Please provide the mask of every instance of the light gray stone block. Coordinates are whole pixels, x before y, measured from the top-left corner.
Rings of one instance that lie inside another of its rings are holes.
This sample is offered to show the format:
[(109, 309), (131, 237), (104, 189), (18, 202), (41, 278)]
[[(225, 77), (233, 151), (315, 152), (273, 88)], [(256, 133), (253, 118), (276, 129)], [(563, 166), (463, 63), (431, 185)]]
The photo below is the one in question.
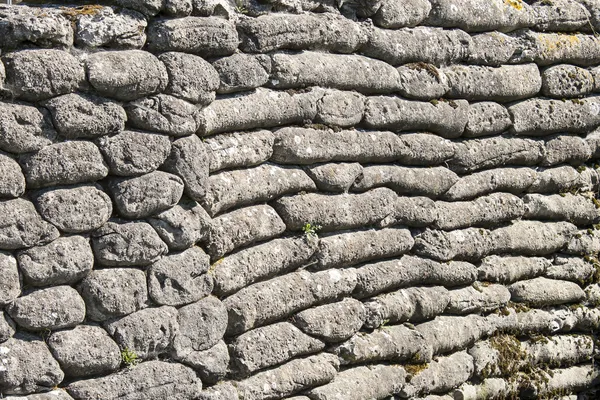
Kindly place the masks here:
[(51, 188), (45, 189), (35, 195), (34, 202), (38, 211), (42, 217), (50, 222), (63, 232), (74, 233), (90, 232), (100, 227), (106, 223), (112, 214), (113, 209), (111, 200), (107, 194), (92, 185), (82, 185), (78, 186)]
[(234, 250), (239, 247), (247, 246), (255, 242), (266, 240), (278, 236), (285, 231), (285, 225), (275, 210), (271, 207), (267, 205), (259, 205), (239, 209), (220, 215), (212, 220), (209, 230), (207, 249), (213, 259), (217, 259)]
[(56, 49), (32, 49), (28, 50), (22, 50), (4, 55), (2, 59), (6, 72), (6, 79), (4, 88), (9, 90), (16, 97), (28, 101), (36, 101), (45, 100), (51, 97), (74, 92), (82, 85), (85, 78), (84, 70), (78, 60), (68, 52)]
[(95, 96), (73, 93), (52, 98), (44, 103), (44, 107), (49, 110), (55, 127), (60, 135), (68, 139), (89, 139), (117, 133), (124, 129), (127, 116), (123, 108), (118, 103)]
[(82, 281), (78, 288), (85, 302), (87, 318), (96, 321), (104, 321), (112, 318), (124, 316), (146, 307), (148, 298), (147, 291), (146, 277), (143, 271), (132, 268), (110, 268), (112, 269), (95, 270), (89, 273), (87, 277)]
[(166, 88), (169, 78), (164, 64), (151, 53), (139, 50), (124, 50), (122, 51), (108, 51), (91, 54), (86, 60), (87, 76), (92, 87), (102, 95), (124, 101), (130, 101), (162, 91)]
[[(29, 201), (24, 199), (19, 198), (6, 201), (0, 201), (0, 215), (4, 215), (4, 220), (3, 225), (0, 229), (0, 249), (5, 250), (10, 250), (19, 249), (46, 244), (58, 238), (60, 234), (56, 228), (51, 224), (43, 220), (37, 212), (33, 204)], [(26, 231), (23, 227), (27, 227)]]
[(74, 235), (76, 236), (61, 237), (50, 243), (44, 246), (33, 247), (18, 253), (18, 259), (19, 267), (26, 281), (33, 286), (43, 286), (69, 284), (75, 283), (86, 276), (92, 270), (94, 263), (94, 255), (89, 243), (89, 239), (82, 236)]
[[(321, 303), (334, 301), (349, 295), (355, 289), (357, 276), (353, 269), (331, 270), (314, 273), (301, 271), (288, 274), (249, 286), (228, 297), (224, 301), (229, 313), (228, 335), (239, 334), (255, 327), (279, 320), (301, 310)], [(297, 293), (302, 293), (301, 297)]]
[(47, 329), (52, 330), (73, 327), (83, 322), (86, 314), (86, 309), (84, 301), (77, 291), (71, 287), (66, 285), (42, 289), (39, 289), (18, 298), (7, 307), (7, 312), (20, 328), (33, 331), (43, 331)]

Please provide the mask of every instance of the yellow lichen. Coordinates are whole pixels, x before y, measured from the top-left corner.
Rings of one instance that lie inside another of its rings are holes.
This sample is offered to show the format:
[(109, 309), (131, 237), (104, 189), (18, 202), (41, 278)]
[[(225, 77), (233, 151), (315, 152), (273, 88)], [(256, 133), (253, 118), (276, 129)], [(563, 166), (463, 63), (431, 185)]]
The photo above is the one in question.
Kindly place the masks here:
[(70, 18), (74, 18), (81, 15), (97, 15), (104, 7), (100, 5), (85, 5), (78, 7), (61, 7), (62, 14)]
[(522, 10), (524, 6), (522, 0), (504, 0), (505, 4), (506, 4), (516, 9), (517, 10)]

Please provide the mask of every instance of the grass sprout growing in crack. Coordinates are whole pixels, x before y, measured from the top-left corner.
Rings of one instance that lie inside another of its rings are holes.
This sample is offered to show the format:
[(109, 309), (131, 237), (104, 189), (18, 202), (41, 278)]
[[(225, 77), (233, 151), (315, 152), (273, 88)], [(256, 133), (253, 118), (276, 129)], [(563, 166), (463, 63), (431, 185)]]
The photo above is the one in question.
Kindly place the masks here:
[(316, 224), (306, 223), (302, 228), (302, 230), (307, 238), (310, 239), (318, 239), (318, 235), (317, 232), (323, 227), (321, 226)]
[(132, 368), (136, 366), (141, 360), (140, 360), (135, 352), (126, 347), (121, 352), (121, 357), (122, 361), (128, 368)]

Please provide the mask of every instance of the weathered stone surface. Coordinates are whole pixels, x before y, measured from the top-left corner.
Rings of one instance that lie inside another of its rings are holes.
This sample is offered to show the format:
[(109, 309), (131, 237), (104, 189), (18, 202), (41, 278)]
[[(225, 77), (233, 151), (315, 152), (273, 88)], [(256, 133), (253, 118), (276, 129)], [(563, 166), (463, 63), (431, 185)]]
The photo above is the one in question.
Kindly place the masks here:
[(591, 149), (585, 140), (577, 136), (561, 135), (551, 137), (547, 137), (545, 140), (545, 148), (544, 155), (541, 161), (541, 165), (546, 166), (550, 166), (565, 163), (573, 165), (580, 165), (587, 161), (591, 156)]
[(114, 197), (116, 208), (122, 216), (129, 218), (141, 218), (150, 216), (168, 209), (177, 204), (183, 193), (184, 187), (184, 183), (178, 176), (160, 171), (155, 171), (148, 174), (133, 178), (121, 179), (116, 179), (110, 182), (109, 188)]
[(531, 186), (538, 175), (534, 169), (526, 168), (512, 168), (499, 168), (478, 172), (468, 175), (463, 176), (444, 194), (443, 198), (451, 201), (466, 200), (498, 191), (499, 192), (510, 192), (514, 194), (519, 194), (524, 192)]
[(151, 133), (126, 130), (114, 136), (101, 138), (98, 142), (98, 146), (105, 157), (110, 169), (111, 174), (119, 176), (133, 176), (140, 175), (154, 171), (167, 159), (171, 148), (171, 144), (167, 136)]
[(426, 102), (410, 101), (399, 98), (379, 96), (367, 98), (363, 123), (367, 127), (371, 129), (388, 129), (396, 131), (407, 131), (416, 130), (433, 132), (445, 138), (455, 138), (462, 135), (468, 120), (468, 104), (465, 100)]
[(578, 1), (568, 0), (558, 0), (548, 4), (540, 1), (533, 4), (531, 8), (533, 15), (533, 20), (537, 29), (544, 31), (558, 31), (562, 32), (569, 31), (578, 31), (591, 25), (590, 18), (591, 16), (585, 6)]
[(35, 153), (21, 157), (20, 162), (24, 171), (28, 187), (37, 188), (58, 185), (65, 185), (96, 181), (108, 176), (108, 169), (98, 148), (92, 142), (78, 141), (70, 141), (47, 146)]
[(533, 64), (515, 65), (507, 65), (499, 67), (469, 66), (452, 66), (442, 70), (447, 78), (450, 89), (448, 93), (449, 97), (465, 99), (470, 101), (487, 100), (502, 102), (512, 101), (526, 98), (536, 95), (542, 87), (542, 80), (537, 65)]
[(588, 132), (600, 125), (600, 103), (596, 97), (591, 97), (581, 100), (578, 99), (565, 101), (548, 99), (529, 99), (507, 107), (512, 116), (514, 124), (512, 130), (515, 134), (538, 136), (561, 132), (583, 133)]
[(600, 236), (595, 229), (590, 231), (585, 230), (575, 233), (569, 240), (565, 249), (565, 252), (569, 254), (575, 254), (583, 256), (590, 254), (595, 253), (600, 250)]
[(172, 143), (171, 152), (165, 163), (164, 168), (174, 174), (180, 177), (184, 184), (184, 192), (192, 199), (198, 201), (205, 197), (210, 184), (209, 177), (209, 155), (206, 148), (200, 138), (195, 135), (176, 140)]
[(593, 35), (561, 33), (545, 33), (528, 30), (518, 34), (519, 44), (519, 51), (514, 54), (511, 61), (519, 63), (532, 61), (541, 66), (557, 64), (574, 64), (580, 66), (589, 66), (597, 64), (600, 59), (600, 39)]
[(197, 130), (199, 126), (199, 109), (192, 104), (173, 96), (162, 94), (155, 95), (136, 100), (126, 105), (126, 109), (128, 117), (128, 123), (133, 127), (140, 129), (162, 133), (174, 136), (186, 136), (193, 135)]
[(405, 255), (399, 260), (382, 261), (364, 265), (357, 269), (357, 284), (354, 293), (356, 297), (363, 298), (372, 296), (382, 292), (393, 290), (398, 288), (420, 284), (443, 285), (450, 287), (471, 284), (476, 280), (476, 267), (468, 262), (459, 262), (439, 263), (429, 259)]
[(194, 360), (200, 360), (203, 354), (199, 352), (208, 351), (222, 340), (224, 334), (227, 327), (227, 310), (224, 304), (215, 297), (209, 296), (197, 302), (185, 306), (179, 309), (179, 313), (177, 319), (179, 326), (179, 330), (174, 338), (173, 347), (173, 355), (178, 359), (195, 364)]
[(427, 133), (408, 133), (398, 135), (398, 136), (404, 148), (399, 159), (399, 163), (408, 165), (429, 166), (444, 164), (455, 154), (455, 143), (436, 135), (432, 135)]
[(470, 104), (467, 117), (468, 119), (463, 136), (468, 137), (475, 137), (492, 135), (501, 133), (507, 130), (513, 124), (508, 110), (503, 106), (497, 103), (491, 102), (479, 102)]
[(175, 52), (169, 52), (159, 55), (159, 59), (162, 61), (166, 68), (169, 76), (169, 82), (164, 92), (194, 103), (209, 104), (214, 100), (215, 96), (214, 92), (219, 86), (219, 76), (213, 67), (206, 61), (200, 57), (190, 54)]
[(64, 48), (73, 45), (73, 30), (69, 20), (58, 10), (51, 8), (32, 8), (22, 5), (18, 7), (12, 6), (3, 7), (0, 16), (2, 20), (2, 26), (0, 29), (0, 47), (7, 50), (17, 48), (30, 43), (40, 47), (51, 47)]
[(455, 173), (443, 167), (420, 168), (382, 165), (383, 166), (368, 166), (362, 169), (362, 176), (357, 179), (353, 186), (354, 190), (361, 191), (375, 187), (381, 186), (385, 186), (389, 187), (400, 194), (411, 195), (422, 195), (434, 198), (441, 196), (453, 186), (459, 179)]
[(195, 54), (203, 57), (232, 55), (238, 46), (238, 34), (233, 23), (224, 19), (213, 17), (204, 18), (196, 17), (183, 17), (185, 18), (156, 20), (149, 25), (148, 32), (148, 46), (151, 51), (161, 52), (168, 51), (176, 51)]
[(2, 352), (3, 363), (2, 374), (0, 374), (0, 389), (3, 394), (11, 395), (9, 394), (24, 395), (41, 391), (55, 386), (62, 382), (64, 375), (58, 363), (52, 356), (46, 345), (43, 341), (36, 337), (28, 335), (21, 335), (3, 342), (0, 348)]
[(442, 261), (447, 261), (455, 259), (466, 260), (477, 260), (489, 254), (493, 250), (492, 235), (490, 230), (479, 228), (468, 228), (453, 231), (427, 230), (415, 237), (415, 245), (413, 249), (416, 254)]
[(20, 166), (15, 160), (5, 155), (0, 153), (0, 171), (2, 171), (2, 176), (0, 176), (0, 198), (15, 198), (21, 196), (25, 191), (26, 181)]
[(254, 89), (262, 86), (268, 81), (269, 77), (271, 61), (270, 57), (249, 55), (242, 53), (238, 53), (217, 60), (212, 63), (213, 68), (218, 74), (216, 78), (217, 93), (231, 93)]
[(0, 305), (4, 306), (11, 303), (11, 302), (21, 295), (21, 278), (19, 274), (19, 270), (17, 265), (17, 261), (10, 253), (0, 252)]
[(508, 289), (504, 286), (500, 284), (490, 284), (488, 285), (476, 283), (474, 285), (459, 289), (449, 291), (448, 293), (450, 300), (445, 313), (462, 315), (472, 313), (487, 313), (504, 306), (510, 301), (511, 295)]
[(558, 195), (529, 194), (523, 197), (523, 201), (525, 205), (525, 212), (524, 217), (529, 219), (548, 220), (562, 220), (571, 222), (577, 225), (589, 225), (595, 223), (600, 217), (600, 213), (594, 203), (588, 198), (581, 195), (575, 195), (568, 193)]
[(52, 330), (57, 329), (73, 327), (83, 322), (86, 314), (86, 309), (84, 301), (75, 289), (68, 286), (57, 286), (52, 288), (39, 289), (18, 298), (7, 307), (7, 312), (16, 323), (21, 327), (28, 330), (37, 331), (48, 329)]
[(121, 348), (126, 348), (134, 352), (139, 358), (144, 359), (154, 358), (161, 354), (168, 352), (172, 345), (174, 338), (178, 331), (177, 309), (167, 306), (155, 308), (149, 308), (137, 311), (124, 317), (106, 324), (106, 328), (109, 333)]
[(83, 377), (111, 373), (117, 370), (121, 363), (121, 353), (118, 346), (101, 327), (89, 325), (80, 325), (70, 330), (65, 330), (56, 332), (51, 335), (48, 341), (48, 345), (61, 367), (67, 377)]
[(112, 213), (112, 203), (109, 196), (95, 186), (89, 185), (76, 186), (52, 189), (52, 188), (46, 189), (36, 194), (34, 201), (37, 209), (42, 217), (50, 222), (63, 232), (75, 233), (88, 232), (96, 229), (102, 226), (110, 217)]
[(372, 18), (375, 24), (380, 27), (390, 29), (394, 29), (406, 27), (413, 27), (419, 24), (426, 19), (430, 12), (431, 8), (431, 3), (426, 0), (412, 0), (402, 3), (392, 0), (385, 0), (381, 5)]
[(367, 56), (383, 60), (393, 65), (404, 64), (414, 62), (423, 62), (433, 64), (437, 66), (458, 63), (468, 57), (471, 38), (467, 33), (460, 30), (445, 30), (440, 28), (422, 27), (391, 30), (374, 28), (371, 33), (368, 44), (361, 51)]
[(435, 203), (435, 208), (437, 213), (437, 217), (432, 226), (437, 229), (450, 230), (478, 226), (492, 226), (516, 219), (526, 214), (526, 209), (523, 200), (516, 196), (506, 193), (494, 193), (488, 196), (480, 197), (470, 202), (445, 202), (439, 201)]
[(585, 282), (593, 276), (595, 272), (594, 265), (584, 259), (577, 257), (556, 256), (553, 264), (546, 269), (544, 276), (551, 279), (560, 280), (566, 280), (578, 283)]
[(340, 161), (377, 162), (393, 161), (399, 158), (406, 152), (405, 145), (399, 137), (391, 132), (367, 132), (352, 130), (337, 132), (331, 129), (321, 131), (313, 129), (289, 127), (276, 130), (271, 160), (283, 164), (311, 164), (321, 162)]
[(473, 357), (464, 351), (447, 356), (440, 357), (436, 360), (432, 361), (425, 369), (412, 375), (409, 381), (401, 393), (402, 396), (409, 398), (418, 395), (424, 395), (432, 392), (437, 393), (443, 393), (463, 383), (469, 379), (473, 372)]
[(165, 5), (165, 1), (161, 0), (116, 0), (117, 4), (123, 7), (135, 10), (143, 14), (147, 17), (151, 17), (156, 15), (162, 10)]
[(450, 300), (448, 290), (441, 286), (436, 286), (432, 287), (413, 287), (399, 290), (394, 292), (382, 294), (365, 301), (364, 304), (366, 316), (364, 325), (369, 328), (375, 328), (379, 327), (385, 323), (398, 323), (408, 321), (420, 321), (433, 318), (443, 313), (447, 306)]
[(367, 398), (372, 399), (383, 399), (395, 394), (399, 393), (404, 384), (406, 373), (402, 367), (394, 365), (378, 365), (376, 366), (362, 366), (349, 369), (339, 373), (330, 383), (312, 390), (308, 393), (311, 399), (318, 400), (359, 400)]
[(295, 315), (291, 322), (308, 335), (319, 338), (325, 342), (340, 342), (348, 339), (354, 335), (362, 326), (365, 319), (365, 310), (361, 302), (350, 297), (339, 302), (324, 305), (305, 310)]
[(318, 86), (343, 90), (355, 90), (362, 93), (388, 93), (397, 90), (399, 78), (398, 72), (390, 65), (381, 61), (358, 55), (339, 55), (305, 51), (298, 54), (289, 54), (279, 53), (272, 56), (272, 67), (268, 86), (279, 89), (302, 88), (313, 86)]
[(207, 107), (202, 110), (200, 128), (198, 133), (202, 135), (208, 135), (216, 133), (251, 129), (256, 128), (267, 128), (282, 125), (302, 123), (306, 120), (313, 120), (317, 112), (316, 101), (323, 93), (315, 91), (292, 94), (264, 89), (258, 89), (254, 92), (234, 97), (216, 100)]
[(259, 280), (272, 277), (277, 274), (289, 271), (308, 263), (316, 250), (317, 242), (304, 238), (281, 238), (241, 250), (226, 257), (214, 263), (211, 269), (215, 285), (214, 292), (220, 296), (229, 295)]
[(416, 328), (423, 336), (428, 344), (433, 347), (433, 355), (463, 349), (471, 345), (485, 336), (492, 334), (495, 328), (482, 316), (472, 314), (465, 316), (438, 316), (433, 320), (417, 325)]
[(438, 214), (435, 202), (427, 197), (397, 197), (392, 204), (391, 213), (377, 225), (384, 227), (399, 225), (405, 225), (411, 227), (425, 227), (434, 223), (438, 218)]
[(469, 63), (478, 65), (495, 66), (502, 66), (503, 64), (514, 63), (520, 52), (524, 51), (523, 40), (517, 35), (513, 34), (507, 35), (500, 32), (494, 31), (472, 35), (469, 47), (469, 52), (467, 59)]
[(592, 183), (597, 177), (595, 171), (587, 168), (581, 172), (570, 166), (560, 166), (555, 168), (542, 168), (537, 171), (536, 178), (528, 190), (528, 192), (541, 193), (550, 193), (563, 192), (572, 189), (579, 190), (583, 192), (591, 190)]
[(567, 64), (553, 66), (543, 71), (542, 76), (542, 93), (546, 96), (560, 99), (581, 96), (589, 94), (593, 90), (594, 84), (594, 78), (591, 72), (585, 69)]
[(99, 229), (92, 233), (92, 244), (96, 260), (100, 265), (109, 266), (146, 266), (157, 260), (161, 256), (167, 252), (167, 247), (152, 227), (148, 224), (144, 222), (129, 222), (116, 220), (108, 222)]
[(432, 9), (425, 23), (435, 26), (439, 26), (447, 28), (459, 28), (468, 32), (489, 31), (495, 30), (505, 32), (511, 31), (533, 25), (532, 11), (529, 5), (520, 1), (513, 3), (500, 0), (431, 0)]
[(207, 350), (197, 351), (192, 351), (183, 355), (177, 356), (178, 360), (183, 363), (192, 367), (199, 375), (202, 381), (206, 383), (216, 383), (222, 380), (229, 371), (230, 357), (227, 345), (222, 340)]
[(323, 236), (319, 238), (318, 249), (315, 256), (317, 262), (315, 268), (322, 269), (348, 267), (363, 262), (378, 259), (398, 256), (408, 251), (413, 247), (414, 241), (409, 230), (400, 228), (386, 228), (379, 230), (371, 230), (353, 231), (327, 235)]
[(236, 388), (232, 383), (227, 381), (224, 381), (212, 386), (197, 394), (198, 395), (197, 400), (239, 400), (239, 394)]
[(562, 249), (567, 243), (576, 230), (576, 228), (573, 224), (566, 222), (550, 222), (546, 223), (537, 221), (518, 221), (509, 226), (492, 231), (491, 238), (493, 245), (493, 251), (496, 253), (505, 253), (519, 255), (529, 255), (534, 256), (547, 255)]
[(305, 334), (289, 322), (282, 322), (255, 329), (244, 334), (236, 338), (230, 345), (230, 350), (237, 369), (243, 374), (250, 374), (261, 369), (282, 363), (294, 357), (314, 353), (320, 351), (325, 347), (324, 343)]
[(198, 247), (193, 247), (180, 253), (171, 253), (153, 264), (148, 271), (148, 285), (149, 295), (155, 303), (162, 305), (180, 306), (194, 302), (211, 293), (213, 286), (213, 276), (207, 273), (210, 263), (209, 257)]
[(25, 153), (39, 150), (45, 146), (49, 145), (56, 139), (56, 132), (53, 127), (48, 113), (41, 109), (22, 103), (14, 103), (0, 102), (0, 112), (2, 116), (0, 120), (0, 149), (14, 153)]
[(399, 76), (399, 86), (398, 91), (402, 96), (413, 99), (426, 101), (441, 98), (448, 92), (450, 88), (445, 73), (431, 64), (421, 63), (417, 62), (404, 65), (397, 68)]
[(123, 108), (115, 102), (95, 96), (72, 93), (50, 99), (44, 103), (44, 107), (50, 111), (53, 123), (60, 135), (68, 139), (90, 139), (120, 132), (124, 128), (127, 117)]
[(373, 225), (385, 218), (390, 213), (389, 209), (396, 197), (394, 192), (386, 188), (378, 188), (362, 194), (345, 194), (337, 195), (309, 194), (289, 196), (277, 200), (274, 204), (275, 209), (279, 212), (288, 229), (296, 231), (300, 230), (308, 221), (321, 226), (323, 231), (327, 231), (349, 229)]
[(485, 281), (497, 282), (506, 284), (515, 282), (520, 280), (533, 278), (543, 274), (552, 264), (550, 260), (540, 257), (503, 256), (497, 256), (493, 255), (484, 258), (478, 268), (478, 280)]
[(76, 91), (82, 84), (85, 78), (84, 70), (76, 58), (67, 52), (55, 49), (33, 49), (29, 50), (22, 50), (4, 55), (2, 59), (6, 72), (6, 80), (4, 86), (16, 97), (28, 101), (40, 101), (56, 96)]
[(362, 174), (362, 166), (358, 163), (329, 163), (313, 166), (308, 166), (306, 172), (315, 183), (320, 190), (327, 192), (348, 192), (349, 189)]
[[(339, 362), (335, 356), (330, 354), (326, 353), (299, 359), (293, 360), (280, 366), (270, 370), (258, 373), (251, 377), (238, 382), (236, 386), (240, 399), (246, 400), (259, 399), (273, 399), (280, 398), (291, 395), (300, 391), (325, 384), (329, 382), (336, 376), (339, 366)], [(295, 397), (292, 399), (299, 399)]]
[(248, 167), (260, 164), (270, 158), (273, 152), (274, 136), (272, 132), (265, 130), (260, 131), (227, 133), (206, 138), (204, 142), (206, 148), (209, 154), (209, 171), (212, 173), (223, 169), (244, 167)]
[(212, 220), (209, 230), (209, 237), (207, 249), (212, 258), (219, 258), (239, 247), (250, 245), (255, 242), (273, 238), (279, 235), (285, 231), (285, 225), (275, 210), (271, 207), (267, 205), (259, 205), (239, 209), (223, 214)]
[(362, 119), (364, 111), (364, 97), (360, 93), (335, 90), (327, 90), (317, 104), (317, 114), (314, 121), (330, 126), (349, 127), (359, 124)]
[(157, 232), (162, 240), (167, 244), (170, 250), (184, 250), (193, 246), (193, 245), (207, 237), (210, 223), (210, 217), (200, 205), (193, 201), (181, 201), (180, 203), (169, 209), (153, 216), (147, 220)]
[(352, 293), (356, 285), (356, 273), (353, 269), (341, 270), (333, 269), (312, 274), (303, 270), (252, 285), (241, 290), (224, 300), (229, 314), (228, 334), (242, 333), (257, 326), (279, 320), (301, 310), (320, 303), (334, 301)]
[(338, 15), (332, 14), (302, 14), (298, 15), (275, 13), (268, 15), (264, 15), (257, 18), (245, 18), (237, 25), (240, 35), (241, 42), (240, 47), (242, 51), (254, 53), (265, 53), (275, 50), (283, 49), (294, 50), (306, 50), (310, 49), (331, 51), (338, 53), (352, 53), (367, 42), (367, 35), (360, 25)]
[(96, 321), (101, 321), (130, 314), (145, 307), (147, 302), (147, 294), (146, 277), (143, 271), (131, 268), (110, 268), (112, 269), (95, 270), (89, 273), (87, 277), (80, 283), (79, 290), (85, 302), (86, 308), (87, 318)]
[(511, 293), (511, 301), (524, 302), (535, 307), (547, 305), (553, 305), (576, 302), (585, 298), (585, 294), (581, 288), (576, 284), (572, 282), (549, 279), (542, 277), (538, 277), (533, 279), (521, 281), (514, 283), (508, 287)]
[(247, 169), (224, 171), (210, 176), (207, 186), (208, 190), (202, 202), (209, 213), (213, 215), (232, 208), (271, 200), (286, 194), (296, 193), (302, 191), (312, 191), (316, 190), (315, 184), (303, 170), (295, 168), (284, 168), (271, 164), (263, 164), (257, 167)]
[(0, 229), (0, 249), (7, 250), (11, 250), (47, 244), (59, 237), (59, 232), (53, 225), (43, 220), (36, 211), (34, 206), (30, 201), (19, 198), (6, 201), (0, 201), (0, 213), (3, 217), (3, 223)]
[(125, 101), (133, 100), (159, 92), (165, 89), (169, 79), (165, 65), (151, 53), (139, 50), (126, 50), (122, 51), (112, 51), (100, 52), (89, 55), (86, 62), (88, 80), (93, 88), (102, 95)]
[(504, 166), (510, 166), (514, 165), (525, 166), (534, 165), (542, 161), (544, 156), (544, 143), (536, 140), (501, 136), (479, 139), (465, 140), (459, 143), (455, 143), (455, 152), (453, 157), (448, 162), (450, 169), (460, 173), (472, 172), (481, 169), (486, 169)]
[(80, 15), (76, 16), (75, 43), (80, 46), (92, 48), (97, 47), (121, 49), (138, 49), (144, 46), (146, 39), (145, 29), (148, 23), (142, 14), (126, 8), (116, 12), (112, 7), (104, 7), (98, 10), (92, 15)]
[(100, 378), (79, 381), (72, 383), (67, 387), (67, 391), (75, 398), (80, 399), (87, 398), (98, 398), (132, 400), (140, 400), (146, 398), (162, 399), (173, 398), (184, 400), (193, 400), (202, 389), (202, 384), (193, 370), (180, 364), (160, 361), (150, 361), (140, 364), (136, 368), (126, 369), (116, 374)]
[(12, 337), (16, 331), (14, 322), (10, 318), (3, 310), (0, 314), (0, 344)]
[(339, 357), (342, 364), (369, 363), (384, 361), (396, 362), (409, 360), (413, 358), (425, 362), (431, 361), (432, 353), (432, 349), (426, 342), (424, 337), (416, 330), (402, 325), (390, 325), (374, 331), (371, 333), (364, 333), (355, 335), (347, 341), (333, 348), (333, 353)]
[(77, 282), (88, 274), (92, 270), (94, 263), (94, 254), (86, 237), (74, 235), (76, 236), (61, 237), (50, 243), (44, 246), (33, 247), (18, 253), (18, 259), (19, 267), (22, 272), (27, 283), (33, 286), (44, 286), (70, 284)]

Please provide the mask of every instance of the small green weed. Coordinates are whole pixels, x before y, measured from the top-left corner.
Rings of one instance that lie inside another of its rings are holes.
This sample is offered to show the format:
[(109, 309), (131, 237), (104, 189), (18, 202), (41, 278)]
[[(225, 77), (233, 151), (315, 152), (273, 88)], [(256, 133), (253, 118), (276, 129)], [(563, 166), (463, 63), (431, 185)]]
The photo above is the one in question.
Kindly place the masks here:
[(132, 368), (136, 366), (141, 360), (140, 360), (135, 352), (126, 347), (121, 351), (121, 355), (122, 361), (127, 367)]
[(302, 230), (307, 238), (310, 239), (315, 239), (319, 238), (317, 232), (323, 227), (321, 226), (316, 224), (306, 223), (302, 228)]

